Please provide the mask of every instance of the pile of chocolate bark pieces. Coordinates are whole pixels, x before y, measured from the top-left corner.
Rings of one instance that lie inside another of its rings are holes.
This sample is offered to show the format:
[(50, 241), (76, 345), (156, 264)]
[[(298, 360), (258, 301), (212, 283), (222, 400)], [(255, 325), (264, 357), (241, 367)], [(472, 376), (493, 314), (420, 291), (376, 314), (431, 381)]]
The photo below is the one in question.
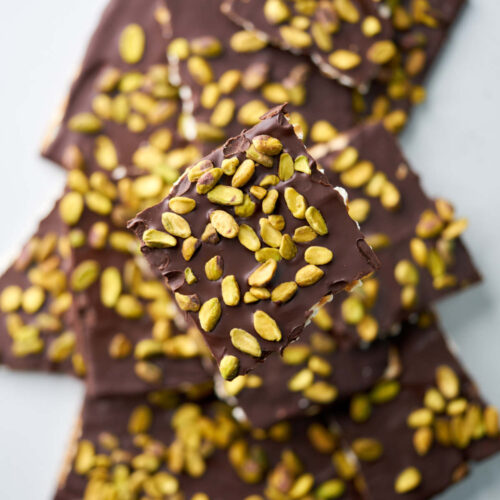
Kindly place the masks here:
[(486, 402), (448, 344), (432, 306), (438, 300), (481, 281), (461, 237), (468, 224), (446, 199), (424, 192), (417, 173), (400, 150), (396, 136), (426, 94), (422, 84), (462, 7), (461, 0), (111, 0), (92, 38), (59, 120), (44, 144), (43, 155), (68, 171), (64, 192), (0, 280), (0, 350), (2, 363), (11, 369), (61, 373), (83, 379), (87, 393), (55, 494), (57, 500), (236, 500), (427, 499), (466, 477), (470, 465), (500, 451), (499, 412)]

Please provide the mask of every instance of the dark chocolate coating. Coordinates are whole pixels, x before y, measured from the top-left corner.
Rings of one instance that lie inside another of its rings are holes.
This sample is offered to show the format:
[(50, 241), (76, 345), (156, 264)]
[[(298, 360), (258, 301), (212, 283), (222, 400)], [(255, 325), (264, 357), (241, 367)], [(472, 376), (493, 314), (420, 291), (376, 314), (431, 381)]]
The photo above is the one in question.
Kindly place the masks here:
[[(358, 127), (350, 131), (343, 136), (347, 139), (347, 144), (341, 139), (337, 140), (343, 144), (339, 147), (335, 146), (336, 140), (332, 141), (332, 150), (322, 154), (322, 146), (312, 147), (311, 152), (325, 171), (327, 177), (332, 185), (344, 187), (348, 193), (350, 201), (360, 198), (369, 199), (371, 208), (368, 218), (360, 224), (363, 232), (368, 236), (381, 233), (388, 235), (391, 241), (397, 242), (415, 235), (415, 228), (423, 211), (429, 209), (435, 210), (433, 198), (424, 191), (419, 176), (409, 163), (400, 147), (397, 139), (379, 124), (372, 124)], [(386, 175), (387, 179), (396, 186), (401, 196), (401, 202), (397, 209), (389, 210), (382, 205), (378, 198), (367, 196), (364, 191), (364, 186), (357, 188), (348, 187), (342, 183), (341, 176), (330, 167), (343, 149), (344, 145), (351, 146), (359, 151), (359, 161), (370, 161), (374, 166), (376, 172), (381, 172)]]
[[(301, 114), (307, 123), (310, 131), (314, 123), (321, 120), (327, 121), (339, 131), (344, 131), (354, 126), (356, 117), (352, 105), (351, 91), (336, 82), (322, 76), (317, 68), (310, 61), (308, 57), (294, 55), (269, 46), (255, 52), (242, 53), (234, 51), (230, 45), (231, 36), (241, 30), (220, 12), (221, 0), (167, 0), (167, 7), (170, 11), (171, 23), (169, 38), (183, 37), (189, 41), (202, 37), (216, 37), (222, 45), (222, 53), (218, 57), (205, 58), (212, 68), (215, 82), (228, 70), (237, 70), (243, 72), (254, 65), (265, 65), (269, 73), (264, 83), (281, 83), (286, 88), (299, 84), (303, 84), (306, 96), (303, 104), (295, 104), (290, 98), (288, 108), (291, 113), (296, 112)], [(222, 128), (225, 133), (226, 139), (238, 135), (244, 125), (238, 122), (237, 114), (241, 106), (253, 100), (257, 100), (265, 104), (270, 108), (279, 103), (268, 101), (263, 94), (261, 85), (257, 90), (246, 89), (240, 84), (235, 91), (220, 98), (230, 98), (234, 100), (236, 107), (233, 118), (228, 125)], [(195, 81), (189, 71), (185, 60), (180, 60), (178, 64), (181, 81), (191, 89), (192, 95), (193, 115), (198, 122), (209, 124), (213, 109), (207, 109), (200, 103), (203, 87)], [(203, 146), (207, 154), (219, 143), (208, 142)], [(313, 142), (309, 135), (305, 133), (305, 143), (310, 146)]]
[[(75, 326), (83, 346), (83, 352), (87, 367), (87, 387), (89, 394), (95, 396), (127, 394), (140, 394), (155, 389), (182, 389), (210, 382), (210, 377), (203, 367), (200, 356), (184, 359), (158, 355), (146, 360), (161, 369), (162, 375), (156, 384), (147, 382), (136, 375), (134, 368), (137, 361), (133, 353), (121, 359), (112, 358), (109, 353), (109, 346), (114, 336), (118, 333), (124, 334), (134, 346), (142, 340), (152, 338), (153, 320), (147, 311), (151, 301), (140, 300), (145, 312), (140, 318), (126, 318), (117, 313), (114, 308), (105, 307), (101, 300), (101, 286), (100, 279), (84, 291), (75, 293)], [(111, 247), (109, 243), (103, 248), (92, 248), (88, 243), (73, 249), (71, 263), (73, 269), (86, 260), (94, 260), (98, 262), (102, 271), (111, 266), (116, 267), (123, 276), (126, 263), (134, 258), (131, 254), (121, 252)], [(124, 229), (112, 224), (109, 217), (100, 216), (86, 207), (78, 224), (78, 228), (88, 235), (93, 225), (98, 222), (107, 222), (110, 226), (110, 232)], [(180, 314), (170, 322), (172, 336), (187, 333), (188, 327), (184, 319)], [(158, 279), (144, 261), (141, 279), (150, 281)]]
[[(309, 55), (327, 77), (338, 79), (344, 85), (366, 88), (379, 71), (380, 67), (365, 56), (369, 48), (376, 41), (392, 39), (392, 30), (389, 21), (379, 14), (379, 5), (372, 0), (355, 0), (351, 2), (360, 15), (360, 21), (356, 23), (343, 22), (338, 15), (339, 28), (332, 36), (333, 43), (332, 52), (339, 49), (349, 50), (361, 56), (360, 64), (351, 69), (343, 70), (332, 66), (328, 60), (329, 53), (322, 50), (313, 42), (312, 46), (302, 49), (292, 48), (285, 42), (280, 34), (280, 28), (282, 24), (274, 25), (268, 22), (264, 14), (265, 0), (225, 0), (228, 16), (246, 29), (255, 29), (267, 35), (273, 44), (291, 52)], [(372, 37), (365, 36), (361, 30), (361, 22), (368, 16), (378, 18), (381, 28), (380, 32)], [(290, 7), (293, 13), (295, 11), (294, 7)], [(316, 19), (312, 15), (312, 20)]]
[[(47, 357), (50, 346), (62, 332), (74, 329), (70, 310), (61, 316), (62, 327), (58, 333), (40, 329), (40, 338), (45, 342), (42, 352), (21, 357), (15, 356), (12, 350), (13, 340), (8, 331), (6, 323), (8, 314), (0, 312), (0, 355), (1, 363), (13, 369), (22, 370), (32, 370), (62, 373), (75, 374), (70, 356), (61, 362), (53, 362)], [(29, 270), (33, 265), (19, 267), (20, 261), (24, 261), (29, 252), (29, 241), (27, 243), (17, 258), (4, 273), (0, 279), (0, 294), (7, 286), (16, 285), (25, 290), (33, 284), (28, 277)], [(66, 228), (59, 217), (59, 201), (51, 211), (40, 223), (32, 238), (42, 238), (50, 234), (55, 235), (58, 239), (66, 234)], [(41, 313), (48, 313), (54, 299), (52, 295), (47, 294), (45, 302), (36, 314), (28, 314), (21, 308), (15, 312), (20, 315), (24, 324), (36, 324), (35, 315)], [(61, 260), (60, 269), (67, 272), (70, 266), (68, 260), (60, 255), (57, 250), (51, 255), (57, 255)]]
[[(309, 175), (296, 172), (291, 179), (274, 186), (282, 198), (285, 187), (294, 187), (300, 192), (323, 214), (329, 229), (328, 235), (317, 237), (313, 244), (325, 246), (333, 251), (334, 257), (332, 262), (324, 266), (325, 276), (314, 285), (298, 291), (294, 298), (287, 303), (279, 305), (275, 303), (261, 301), (255, 304), (240, 304), (235, 307), (222, 306), (222, 316), (214, 330), (203, 335), (218, 362), (227, 354), (239, 355), (242, 375), (255, 367), (257, 360), (236, 350), (231, 343), (228, 334), (232, 328), (242, 328), (247, 331), (253, 331), (252, 316), (256, 310), (263, 310), (276, 320), (283, 334), (282, 340), (278, 342), (261, 341), (264, 358), (272, 352), (277, 351), (299, 336), (310, 313), (309, 309), (331, 293), (337, 293), (350, 283), (366, 275), (378, 266), (378, 261), (353, 222), (347, 215), (341, 195), (328, 184), (326, 177), (317, 170), (314, 161), (308, 154), (281, 110), (277, 108), (259, 124), (205, 158), (219, 166), (225, 157), (237, 156), (241, 163), (253, 137), (263, 134), (278, 138), (283, 145), (283, 151), (288, 153), (294, 158), (304, 154), (308, 159), (313, 174)], [(239, 242), (223, 238), (215, 245), (203, 243), (193, 259), (188, 263), (182, 258), (179, 248), (163, 249), (152, 249), (143, 245), (142, 250), (151, 264), (162, 272), (173, 291), (188, 294), (197, 293), (202, 303), (213, 297), (221, 297), (220, 280), (211, 282), (204, 278), (204, 263), (216, 255), (221, 255), (224, 260), (224, 275), (235, 275), (244, 294), (247, 278), (258, 266), (253, 257)], [(219, 207), (196, 193), (196, 188), (185, 175), (174, 187), (169, 196), (160, 204), (144, 211), (129, 223), (129, 227), (141, 238), (147, 228), (162, 230), (161, 213), (168, 211), (168, 201), (175, 196), (188, 196), (196, 200), (198, 208), (185, 216), (191, 227), (192, 235), (200, 236), (209, 220), (209, 212)], [(274, 286), (279, 282), (293, 281), (296, 273), (304, 264), (303, 257), (304, 245), (298, 244), (297, 256), (290, 261), (278, 263), (277, 275), (270, 284)], [(293, 234), (294, 229), (304, 224), (304, 221), (295, 219), (284, 205), (283, 201), (279, 201), (280, 208), (274, 212), (285, 216), (286, 233)], [(273, 168), (265, 168), (258, 165), (253, 177), (245, 190), (252, 184), (257, 184), (266, 175), (277, 174), (278, 157), (275, 157)], [(258, 220), (264, 215), (259, 206), (252, 217), (246, 219), (236, 218), (238, 223), (246, 223), (258, 230)], [(190, 266), (200, 281), (191, 286), (184, 282), (183, 273), (186, 266)], [(227, 183), (227, 177), (220, 182)], [(296, 307), (301, 300), (301, 308)]]
[[(429, 0), (429, 15), (434, 20), (430, 23), (418, 22), (412, 14), (412, 0), (404, 0), (399, 2), (399, 6), (405, 9), (412, 19), (412, 25), (406, 29), (398, 29), (393, 21), (394, 33), (394, 41), (398, 49), (399, 56), (392, 62), (383, 68), (372, 83), (370, 89), (363, 98), (365, 109), (361, 111), (361, 118), (382, 118), (373, 114), (374, 110), (373, 105), (380, 98), (388, 99), (390, 110), (402, 110), (409, 113), (414, 104), (411, 95), (413, 89), (423, 84), (435, 63), (450, 32), (465, 4), (465, 0)], [(415, 49), (424, 51), (424, 63), (419, 67), (418, 71), (408, 70), (409, 59), (414, 55)], [(404, 89), (401, 95), (396, 96), (390, 92), (391, 83), (401, 83)], [(432, 22), (436, 25), (431, 26)]]
[[(379, 290), (376, 302), (368, 312), (376, 318), (379, 324), (379, 337), (385, 337), (399, 332), (401, 323), (414, 313), (441, 299), (453, 294), (478, 282), (480, 277), (463, 243), (458, 240), (455, 250), (455, 263), (449, 270), (460, 278), (456, 286), (438, 290), (433, 287), (432, 278), (426, 273), (422, 273), (418, 286), (419, 301), (410, 310), (402, 306), (400, 298), (401, 287), (396, 281), (394, 275), (394, 268), (397, 262), (402, 259), (411, 259), (411, 254), (409, 248), (409, 240), (404, 240), (400, 244), (391, 245), (389, 248), (377, 250), (377, 255), (381, 262), (381, 268), (373, 276), (379, 283)], [(349, 293), (343, 291), (334, 302), (326, 304), (325, 308), (335, 323), (335, 336), (339, 342), (345, 345), (355, 345), (363, 342), (360, 338), (355, 326), (347, 324), (342, 316), (341, 305), (344, 300), (349, 297)]]
[[(176, 99), (169, 99), (170, 103), (177, 106), (177, 112), (165, 122), (158, 125), (149, 124), (145, 130), (140, 132), (133, 132), (124, 124), (120, 124), (110, 120), (102, 120), (103, 124), (102, 130), (95, 134), (85, 134), (72, 131), (68, 127), (69, 120), (77, 114), (91, 112), (93, 99), (100, 93), (96, 85), (108, 69), (117, 69), (124, 73), (138, 72), (145, 74), (154, 65), (166, 65), (165, 42), (162, 33), (162, 28), (155, 16), (159, 9), (164, 9), (163, 0), (146, 0), (139, 2), (135, 0), (112, 0), (108, 5), (89, 44), (78, 75), (71, 88), (64, 111), (64, 115), (55, 132), (51, 133), (42, 152), (43, 156), (66, 168), (65, 153), (68, 147), (76, 145), (81, 151), (89, 171), (101, 170), (94, 157), (95, 138), (102, 135), (109, 137), (115, 146), (120, 165), (132, 172), (136, 170), (133, 163), (133, 155), (140, 145), (144, 144), (157, 128), (166, 128), (174, 133), (173, 147), (182, 146), (184, 142), (177, 133), (177, 123), (181, 110), (181, 103)], [(137, 64), (128, 64), (121, 57), (119, 51), (119, 43), (121, 32), (130, 24), (139, 24), (147, 35), (143, 58)]]
[(359, 153), (358, 161), (369, 161), (374, 165), (375, 171), (384, 173), (389, 181), (396, 186), (401, 195), (400, 207), (390, 211), (382, 205), (378, 198), (367, 196), (364, 192), (364, 186), (357, 188), (347, 187), (342, 181), (341, 174), (333, 170), (332, 165), (344, 147), (319, 155), (315, 151), (321, 152), (322, 145), (312, 149), (311, 152), (325, 171), (327, 177), (332, 185), (344, 187), (348, 193), (350, 201), (360, 198), (364, 198), (370, 200), (370, 212), (368, 218), (360, 224), (363, 232), (368, 236), (381, 233), (389, 236), (390, 240), (396, 242), (406, 238), (414, 236), (416, 226), (422, 212), (426, 209), (433, 208), (433, 201), (426, 194), (422, 188), (418, 174), (411, 168), (400, 147), (397, 139), (379, 124), (372, 124), (358, 127), (346, 133), (347, 145), (355, 148)]
[[(101, 302), (98, 284), (76, 297), (76, 303), (78, 319), (77, 327), (84, 347), (84, 353), (87, 369), (87, 386), (90, 394), (97, 395), (142, 393), (156, 388), (188, 388), (194, 385), (210, 382), (210, 378), (205, 370), (199, 357), (190, 359), (170, 358), (163, 355), (156, 356), (147, 360), (162, 370), (163, 375), (157, 383), (149, 383), (137, 376), (133, 369), (137, 361), (132, 354), (123, 359), (113, 359), (109, 354), (109, 346), (115, 334), (122, 333), (135, 345), (142, 340), (151, 336), (153, 322), (146, 313), (138, 320), (124, 318), (111, 309), (104, 307)], [(125, 260), (118, 252), (111, 250), (88, 250), (78, 255), (83, 258), (97, 258), (102, 266), (116, 266), (120, 269)], [(172, 323), (172, 335), (183, 334), (187, 329), (182, 317)]]
[[(128, 432), (128, 420), (133, 409), (140, 405), (148, 405), (153, 411), (152, 425), (148, 433), (155, 441), (167, 446), (173, 441), (174, 435), (171, 421), (174, 410), (160, 408), (149, 404), (146, 397), (130, 397), (86, 398), (81, 415), (81, 431), (76, 438), (88, 440), (95, 444), (97, 452), (103, 451), (98, 444), (98, 436), (103, 432), (112, 432), (120, 441), (120, 448), (136, 455), (141, 450), (134, 445), (133, 438)], [(250, 484), (241, 480), (228, 460), (228, 450), (216, 449), (206, 460), (206, 471), (201, 477), (195, 478), (183, 473), (177, 476), (180, 484), (180, 490), (188, 500), (197, 492), (203, 492), (212, 500), (228, 500), (243, 499), (251, 495), (264, 495), (266, 487), (265, 479), (254, 484)], [(323, 454), (314, 449), (307, 436), (307, 428), (312, 423), (326, 423), (324, 418), (317, 417), (313, 419), (303, 419), (291, 422), (293, 439), (282, 442), (273, 441), (269, 438), (257, 440), (252, 439), (247, 431), (239, 429), (239, 434), (252, 445), (258, 446), (265, 455), (270, 469), (276, 467), (285, 449), (294, 451), (302, 463), (304, 470), (313, 474), (316, 484), (338, 477), (332, 464), (330, 454)], [(82, 498), (87, 484), (87, 478), (77, 474), (72, 468), (63, 475), (54, 500), (76, 500)], [(361, 498), (352, 485), (348, 484), (345, 493), (338, 498), (345, 500), (357, 500)], [(218, 403), (210, 400), (200, 404), (203, 414), (210, 416)], [(69, 456), (72, 465), (75, 451), (73, 447)], [(160, 471), (170, 472), (163, 462)]]
[[(331, 403), (325, 405), (310, 401), (303, 393), (291, 391), (287, 385), (290, 379), (301, 370), (307, 367), (307, 361), (298, 365), (290, 365), (285, 363), (280, 355), (274, 353), (252, 373), (262, 378), (262, 386), (255, 388), (246, 387), (236, 395), (238, 405), (244, 410), (247, 417), (254, 426), (265, 428), (278, 421), (303, 414), (316, 414)], [(339, 346), (336, 350), (330, 353), (318, 353), (312, 352), (328, 362), (333, 369), (329, 376), (315, 375), (314, 382), (323, 381), (334, 386), (339, 391), (336, 401), (345, 399), (356, 393), (366, 391), (382, 378), (387, 368), (389, 361), (389, 342), (381, 341), (366, 349)], [(305, 328), (303, 333), (296, 345), (311, 345), (310, 336), (318, 328), (312, 324)]]
[[(423, 397), (427, 388), (436, 387), (436, 369), (441, 365), (450, 366), (459, 378), (461, 387), (460, 396), (484, 408), (485, 404), (478, 393), (476, 386), (449, 348), (443, 335), (435, 324), (423, 329), (415, 325), (405, 324), (402, 335), (392, 341), (398, 350), (402, 369), (399, 379), (401, 386), (401, 391), (397, 397), (388, 403), (373, 405), (372, 416), (364, 423), (355, 423), (349, 417), (347, 411), (337, 413), (335, 417), (347, 442), (351, 443), (359, 438), (374, 438), (383, 445), (384, 451), (380, 459), (373, 462), (360, 461), (361, 468), (367, 487), (367, 498), (375, 500), (387, 500), (405, 498), (417, 500), (430, 498), (452, 485), (452, 477), (456, 469), (473, 460), (480, 460), (500, 451), (500, 439), (484, 437), (474, 441), (464, 449), (434, 443), (427, 455), (419, 456), (414, 449), (412, 440), (414, 431), (407, 424), (407, 417), (412, 411), (423, 407)], [(396, 493), (394, 489), (394, 481), (403, 468), (415, 466), (422, 473), (422, 482), (416, 489), (404, 495)]]
[[(360, 224), (361, 231), (368, 237), (379, 234), (387, 235), (391, 243), (385, 248), (377, 249), (377, 254), (382, 263), (381, 268), (374, 276), (379, 282), (378, 297), (370, 312), (379, 323), (380, 336), (398, 331), (398, 325), (412, 313), (423, 308), (439, 299), (478, 282), (481, 278), (462, 240), (458, 237), (453, 243), (453, 259), (446, 271), (456, 277), (456, 284), (442, 289), (435, 289), (431, 274), (425, 269), (419, 267), (418, 300), (414, 307), (407, 309), (402, 306), (400, 298), (401, 288), (394, 276), (394, 268), (399, 261), (405, 259), (412, 260), (410, 249), (410, 241), (415, 235), (415, 229), (422, 213), (426, 210), (435, 210), (434, 200), (424, 192), (418, 176), (412, 169), (402, 152), (395, 137), (386, 131), (381, 124), (361, 126), (347, 134), (347, 145), (355, 147), (359, 153), (359, 160), (367, 160), (372, 162), (377, 172), (383, 172), (397, 188), (401, 196), (401, 202), (398, 210), (388, 210), (384, 208), (379, 199), (367, 196), (362, 188), (349, 188), (342, 184), (340, 175), (329, 167), (342, 149), (325, 154), (321, 146), (312, 150), (332, 185), (340, 185), (348, 191), (350, 201), (360, 198), (370, 200), (370, 213), (367, 219)], [(326, 305), (326, 309), (335, 321), (335, 333), (348, 342), (358, 343), (359, 339), (355, 326), (346, 324), (342, 317), (341, 304), (348, 294), (344, 291), (338, 300)], [(436, 248), (437, 238), (425, 239), (428, 249)]]

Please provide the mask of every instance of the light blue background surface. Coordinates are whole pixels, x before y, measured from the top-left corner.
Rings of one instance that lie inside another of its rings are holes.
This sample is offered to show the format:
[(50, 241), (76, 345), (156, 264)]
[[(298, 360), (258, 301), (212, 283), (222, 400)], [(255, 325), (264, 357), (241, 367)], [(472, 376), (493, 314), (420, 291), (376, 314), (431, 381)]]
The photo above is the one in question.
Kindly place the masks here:
[[(429, 193), (447, 197), (456, 203), (459, 214), (468, 216), (472, 224), (465, 238), (485, 278), (485, 283), (439, 305), (444, 326), (459, 349), (464, 363), (477, 380), (486, 396), (500, 406), (500, 216), (500, 56), (498, 50), (500, 46), (500, 2), (493, 0), (471, 0), (429, 81), (429, 99), (415, 113), (403, 139), (404, 149), (411, 163), (420, 174)], [(64, 176), (60, 170), (38, 158), (37, 152), (47, 125), (65, 94), (105, 0), (25, 0), (21, 5), (17, 2), (2, 2), (0, 40), (1, 75), (0, 80), (0, 227), (0, 264), (5, 265), (33, 230), (38, 219), (48, 210), (63, 186)], [(19, 374), (0, 369), (0, 499), (5, 500), (47, 500), (51, 498), (83, 394), (83, 385), (69, 378), (36, 374)], [(442, 500), (494, 500), (500, 498), (500, 456), (476, 468), (468, 479), (442, 496)]]

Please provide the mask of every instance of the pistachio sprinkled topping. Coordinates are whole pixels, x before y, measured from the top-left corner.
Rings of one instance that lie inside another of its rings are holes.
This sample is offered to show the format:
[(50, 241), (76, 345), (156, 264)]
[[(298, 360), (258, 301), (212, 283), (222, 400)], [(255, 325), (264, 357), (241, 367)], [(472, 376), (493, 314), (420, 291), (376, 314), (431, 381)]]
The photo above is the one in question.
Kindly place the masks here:
[(287, 2), (280, 0), (267, 0), (260, 3), (257, 10), (262, 9), (262, 16), (255, 10), (248, 10), (243, 2), (235, 1), (228, 4), (228, 11), (232, 18), (243, 26), (254, 25), (261, 34), (286, 50), (309, 55), (329, 77), (339, 79), (342, 83), (353, 86), (367, 84), (377, 72), (378, 66), (388, 64), (396, 55), (397, 49), (394, 43), (387, 38), (390, 34), (388, 23), (383, 17), (379, 17), (376, 9), (367, 8), (363, 3), (352, 0), (337, 0), (325, 5), (315, 1), (307, 2)]
[[(118, 410), (112, 406), (109, 416), (117, 422), (111, 432), (107, 425), (101, 424), (97, 433), (91, 434), (88, 429), (96, 426), (91, 417), (84, 417), (82, 435), (76, 443), (72, 459), (72, 471), (85, 486), (84, 499), (123, 492), (129, 495), (183, 497), (193, 500), (209, 500), (206, 487), (209, 468), (221, 457), (227, 463), (220, 472), (231, 473), (231, 487), (246, 500), (260, 500), (286, 494), (287, 498), (302, 498), (333, 499), (342, 497), (349, 479), (345, 473), (348, 463), (352, 472), (356, 473), (343, 450), (338, 447), (338, 436), (315, 418), (303, 427), (293, 422), (282, 421), (265, 430), (253, 428), (240, 423), (232, 416), (230, 407), (223, 404), (200, 402), (204, 394), (180, 395), (170, 391), (155, 391), (137, 403), (126, 403)], [(236, 393), (241, 384), (258, 384), (258, 377), (247, 376), (224, 383)], [(100, 410), (100, 401), (86, 401), (84, 415), (92, 415)], [(327, 459), (333, 452), (337, 458), (336, 462), (347, 465), (336, 473)], [(308, 467), (308, 459), (318, 460), (319, 465), (312, 470)], [(230, 370), (235, 361), (228, 356), (224, 364)], [(299, 453), (294, 450), (299, 432)], [(198, 492), (186, 496), (187, 489)]]
[[(100, 172), (86, 176), (84, 154), (73, 144), (66, 149), (64, 164), (73, 170), (68, 177), (67, 191), (57, 207), (61, 220), (72, 228), (67, 236), (50, 234), (34, 237), (15, 265), (28, 272), (29, 286), (10, 285), (0, 292), (0, 310), (5, 313), (14, 357), (44, 354), (52, 364), (71, 360), (75, 371), (83, 376), (85, 369), (73, 332), (64, 329), (64, 314), (70, 310), (74, 295), (84, 294), (96, 286), (102, 306), (130, 322), (150, 321), (144, 330), (152, 335), (137, 342), (127, 333), (115, 332), (107, 348), (111, 359), (133, 359), (135, 376), (150, 385), (162, 384), (165, 374), (157, 358), (191, 358), (201, 355), (195, 335), (188, 331), (177, 333), (176, 314), (160, 279), (153, 277), (139, 254), (136, 241), (121, 229), (128, 218), (166, 196), (182, 167), (195, 161), (199, 154), (191, 148), (172, 150), (172, 131), (159, 125), (178, 114), (177, 89), (169, 83), (168, 67), (159, 64), (146, 71), (122, 71), (109, 67), (101, 76), (91, 108), (69, 118), (67, 128), (94, 140), (94, 162), (107, 173), (121, 167), (121, 152), (107, 130), (108, 121), (139, 134), (158, 126), (137, 148), (132, 163), (147, 174), (114, 182)], [(283, 336), (279, 325), (268, 312), (276, 311), (322, 279), (334, 256), (325, 239), (333, 229), (314, 205), (315, 197), (299, 189), (293, 178), (314, 173), (307, 156), (292, 156), (278, 138), (263, 133), (251, 139), (243, 158), (229, 157), (217, 164), (201, 161), (186, 174), (197, 193), (214, 205), (208, 214), (200, 213), (201, 204), (188, 193), (170, 198), (159, 229), (146, 229), (141, 235), (147, 251), (179, 248), (185, 261), (178, 276), (169, 276), (173, 283), (184, 280), (174, 297), (181, 310), (197, 313), (202, 330), (212, 333), (228, 308), (253, 304), (253, 331), (233, 328), (229, 334), (237, 355), (225, 354), (220, 361), (220, 373), (233, 394), (263, 385), (258, 374), (239, 376), (242, 353), (261, 358), (268, 342), (280, 342)], [(75, 451), (74, 471), (88, 480), (85, 498), (114, 496), (183, 497), (178, 475), (203, 478), (211, 455), (223, 449), (238, 476), (247, 484), (266, 480), (265, 498), (339, 498), (357, 472), (346, 453), (337, 449), (338, 436), (317, 422), (308, 425), (307, 436), (318, 451), (332, 455), (342, 478), (325, 479), (319, 484), (292, 449), (284, 449), (277, 467), (270, 468), (261, 446), (246, 441), (249, 430), (232, 419), (228, 408), (205, 415), (196, 403), (178, 404), (168, 392), (150, 393), (150, 399), (174, 411), (170, 421), (174, 439), (163, 443), (152, 433), (154, 412), (147, 403), (132, 410), (128, 425), (136, 451), (122, 450), (121, 437), (103, 431), (95, 441), (81, 438)], [(316, 2), (263, 1), (265, 18), (290, 48), (301, 50), (320, 50), (325, 63), (347, 74), (369, 63), (404, 68), (404, 81), (387, 84), (389, 97), (401, 100), (408, 91), (416, 102), (422, 89), (406, 83), (406, 77), (419, 74), (426, 61), (425, 48), (415, 47), (403, 58), (394, 42), (384, 39), (384, 23), (375, 16), (367, 16), (353, 0), (332, 1), (332, 18), (318, 11)], [(299, 107), (306, 104), (307, 79), (297, 68), (281, 82), (270, 81), (268, 68), (255, 63), (244, 70), (230, 68), (219, 76), (210, 61), (227, 50), (215, 36), (172, 40), (167, 54), (185, 63), (194, 80), (203, 87), (202, 106), (211, 112), (206, 123), (197, 123), (198, 138), (219, 141), (226, 139), (225, 129), (234, 119), (243, 126), (254, 125), (271, 104), (289, 100)], [(427, 389), (420, 405), (407, 415), (406, 424), (413, 431), (412, 447), (423, 457), (437, 444), (463, 449), (473, 440), (499, 436), (498, 410), (468, 400), (461, 373), (444, 363), (435, 369), (435, 385)], [(408, 311), (419, 305), (419, 284), (429, 274), (435, 291), (455, 287), (460, 279), (454, 273), (455, 242), (467, 227), (466, 219), (456, 219), (452, 205), (441, 199), (421, 214), (407, 245), (409, 251), (396, 262), (392, 274), (400, 288), (401, 307)], [(350, 217), (362, 224), (376, 214), (374, 203), (395, 214), (406, 204), (400, 186), (349, 146), (330, 165), (346, 187), (364, 191), (349, 207)], [(282, 354), (285, 364), (298, 367), (287, 387), (312, 403), (329, 404), (337, 398), (338, 390), (328, 379), (334, 368), (324, 353), (336, 350), (333, 338), (316, 334), (307, 345), (289, 345)], [(375, 340), (380, 330), (374, 314), (380, 280), (373, 276), (341, 303), (342, 317), (366, 343)], [(403, 388), (397, 380), (383, 380), (371, 392), (351, 399), (350, 416), (356, 422), (368, 421), (374, 407), (395, 401)], [(124, 63), (138, 65), (145, 55), (147, 32), (138, 24), (129, 24), (121, 31), (117, 49)], [(226, 239), (236, 239), (246, 250), (255, 254), (256, 268), (238, 281), (230, 261), (216, 246)], [(404, 32), (417, 20), (431, 29), (439, 23), (423, 1), (410, 8), (393, 8), (393, 25)], [(324, 119), (310, 124), (298, 112), (291, 121), (315, 142), (326, 142), (338, 135), (335, 126)], [(231, 51), (246, 53), (262, 51), (268, 40), (256, 31), (240, 31), (230, 39)], [(377, 439), (361, 437), (350, 444), (361, 463), (383, 458), (384, 447)], [(419, 487), (424, 478), (416, 467), (406, 467), (394, 477), (394, 490), (402, 495)], [(288, 422), (280, 422), (268, 430), (252, 429), (254, 441), (288, 442), (292, 433)], [(391, 130), (399, 130), (406, 120), (404, 110), (392, 111), (377, 99), (372, 110)], [(367, 46), (340, 48), (336, 37), (345, 23), (359, 26)], [(116, 266), (103, 265), (78, 250), (85, 249), (116, 251)], [(262, 97), (239, 106), (232, 94), (238, 89), (258, 91)], [(210, 298), (185, 292), (205, 277), (212, 282)], [(381, 249), (393, 243), (389, 235), (377, 233), (370, 240)], [(70, 275), (62, 265), (72, 252), (78, 257)], [(280, 271), (287, 263), (300, 262), (294, 277)], [(87, 231), (82, 230), (87, 212), (100, 219)], [(334, 323), (323, 310), (314, 321), (317, 326)], [(207, 494), (199, 491), (190, 500), (210, 500)], [(161, 8), (155, 15), (160, 19), (170, 14)], [(261, 495), (251, 495), (245, 500), (262, 500)], [(52, 342), (40, 332), (54, 333)], [(403, 164), (397, 175), (406, 175)]]

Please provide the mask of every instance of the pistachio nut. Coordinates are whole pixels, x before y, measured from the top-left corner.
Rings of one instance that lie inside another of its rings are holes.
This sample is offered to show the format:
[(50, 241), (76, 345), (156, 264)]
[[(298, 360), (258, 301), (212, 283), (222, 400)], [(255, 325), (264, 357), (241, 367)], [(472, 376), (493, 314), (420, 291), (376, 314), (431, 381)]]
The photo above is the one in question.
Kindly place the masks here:
[(233, 328), (230, 332), (231, 341), (234, 347), (240, 351), (250, 355), (257, 358), (261, 356), (262, 353), (261, 348), (256, 338), (245, 330), (237, 328)]

